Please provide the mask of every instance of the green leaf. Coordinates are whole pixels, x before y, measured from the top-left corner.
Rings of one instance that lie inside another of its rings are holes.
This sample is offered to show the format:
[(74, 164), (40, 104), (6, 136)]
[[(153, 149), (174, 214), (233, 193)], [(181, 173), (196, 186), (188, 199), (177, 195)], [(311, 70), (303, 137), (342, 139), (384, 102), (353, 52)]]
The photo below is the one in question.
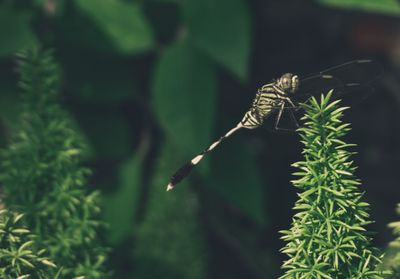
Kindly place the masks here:
[(31, 29), (30, 24), (30, 18), (27, 14), (23, 13), (19, 13), (6, 8), (0, 7), (0, 56), (7, 56), (15, 53), (16, 52), (34, 45), (37, 41), (35, 36)]
[(248, 70), (249, 56), (251, 45), (251, 30), (250, 13), (246, 1), (242, 0), (204, 0), (200, 1), (196, 0), (186, 0), (184, 3), (184, 18), (186, 22), (188, 30), (188, 36), (191, 42), (197, 47), (203, 51), (216, 61), (225, 67), (243, 81), (247, 79)]
[(89, 157), (94, 156), (97, 158), (106, 159), (117, 159), (126, 158), (131, 146), (132, 138), (129, 132), (129, 126), (126, 120), (121, 113), (112, 109), (107, 109), (103, 106), (92, 106), (86, 108), (79, 117), (82, 127), (85, 132), (91, 147)]
[(105, 197), (105, 220), (109, 225), (109, 239), (111, 243), (118, 244), (133, 231), (133, 224), (135, 212), (137, 204), (140, 187), (142, 180), (142, 168), (143, 152), (140, 152), (128, 160), (120, 167), (119, 176), (120, 186), (116, 193)]
[(217, 151), (215, 156), (213, 156), (212, 169), (212, 175), (210, 178), (210, 188), (221, 194), (223, 198), (243, 211), (244, 214), (260, 224), (266, 225), (265, 206), (265, 190), (266, 186), (261, 179), (259, 169), (254, 155), (250, 152), (249, 148), (243, 148), (243, 144), (236, 140), (225, 142), (223, 148)]
[(378, 0), (380, 1), (374, 0), (319, 0), (320, 3), (331, 6), (339, 8), (350, 9), (354, 9), (369, 12), (381, 13), (385, 14), (396, 15), (400, 15), (400, 5), (399, 1), (395, 0)]
[(19, 111), (18, 102), (18, 91), (16, 86), (16, 82), (11, 74), (6, 74), (4, 72), (0, 79), (0, 117), (7, 125), (10, 130), (15, 129), (18, 125), (18, 115)]
[(136, 54), (148, 50), (153, 47), (154, 43), (153, 33), (139, 6), (134, 3), (129, 3), (118, 0), (75, 0), (75, 2), (80, 11), (90, 18), (95, 25), (109, 38), (117, 51), (122, 54)]
[(215, 70), (212, 63), (205, 57), (195, 49), (185, 42), (178, 42), (166, 49), (159, 61), (155, 73), (153, 83), (153, 106), (160, 123), (166, 134), (168, 140), (179, 146), (185, 156), (192, 156), (201, 151), (206, 145), (210, 144), (211, 136), (210, 136), (214, 121), (216, 97), (216, 81)]
[(175, 279), (179, 278), (192, 279), (207, 278), (207, 248), (198, 214), (199, 202), (197, 198), (185, 182), (172, 192), (167, 193), (165, 188), (175, 164), (179, 164), (182, 158), (176, 154), (180, 152), (180, 146), (174, 146), (168, 143), (163, 146), (153, 175), (149, 192), (146, 214), (144, 220), (136, 231), (136, 244), (134, 252), (137, 265), (133, 278), (154, 279), (152, 278)]
[(137, 85), (137, 72), (130, 61), (113, 56), (108, 56), (79, 51), (70, 50), (62, 54), (61, 59), (63, 63), (65, 75), (67, 76), (68, 82), (67, 84), (69, 93), (81, 101), (88, 101), (92, 103), (100, 103), (109, 105), (115, 103), (119, 104), (129, 101), (135, 100), (139, 92)]

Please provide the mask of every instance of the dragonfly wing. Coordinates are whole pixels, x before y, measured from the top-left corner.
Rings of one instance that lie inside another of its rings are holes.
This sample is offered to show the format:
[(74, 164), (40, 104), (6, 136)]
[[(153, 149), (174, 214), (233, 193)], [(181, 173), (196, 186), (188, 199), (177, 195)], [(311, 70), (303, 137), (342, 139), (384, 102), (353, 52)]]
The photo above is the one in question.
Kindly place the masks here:
[[(300, 104), (306, 102), (312, 97), (319, 98), (320, 95), (334, 89), (332, 99), (342, 99), (342, 104), (346, 106), (352, 106), (362, 101), (368, 96), (373, 93), (374, 89), (372, 83), (383, 74), (383, 70), (378, 62), (371, 60), (354, 60), (325, 70), (311, 75), (304, 78), (300, 81), (299, 89), (293, 94), (288, 95), (294, 106), (286, 100), (283, 106), (277, 104), (272, 106), (273, 112), (269, 117), (267, 127), (271, 128), (277, 128), (281, 130), (295, 130), (299, 117), (302, 112), (302, 108)], [(279, 117), (279, 110), (282, 110), (281, 117)], [(275, 120), (280, 118), (275, 127)]]
[(344, 63), (338, 66), (332, 67), (320, 72), (319, 74), (324, 75), (330, 75), (335, 77), (343, 82), (343, 84), (353, 83), (364, 84), (369, 84), (378, 78), (383, 75), (383, 69), (379, 62), (372, 60), (365, 59), (363, 60), (356, 60)]
[(354, 60), (325, 70), (307, 77), (301, 80), (299, 91), (295, 93), (293, 99), (295, 99), (299, 102), (304, 102), (313, 96), (318, 97), (321, 93), (325, 93), (334, 88), (334, 98), (344, 99), (344, 103), (347, 105), (353, 105), (359, 103), (375, 91), (371, 84), (383, 74), (383, 69), (379, 63), (373, 60)]
[(342, 88), (344, 85), (342, 81), (334, 76), (328, 75), (317, 74), (301, 81), (300, 80), (299, 90), (292, 95), (291, 98), (293, 100), (297, 103), (305, 103), (309, 98), (313, 97), (318, 97), (320, 94), (325, 93), (332, 89)]

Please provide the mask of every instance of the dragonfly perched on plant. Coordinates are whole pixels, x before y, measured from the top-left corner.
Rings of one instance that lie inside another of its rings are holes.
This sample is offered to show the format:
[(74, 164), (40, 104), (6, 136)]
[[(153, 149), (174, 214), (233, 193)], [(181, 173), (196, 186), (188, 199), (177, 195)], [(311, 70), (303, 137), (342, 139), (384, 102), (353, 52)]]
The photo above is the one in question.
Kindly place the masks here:
[[(254, 129), (263, 125), (264, 121), (268, 118), (275, 117), (273, 128), (274, 130), (289, 131), (294, 131), (299, 125), (295, 114), (302, 108), (301, 104), (306, 102), (312, 97), (333, 89), (333, 98), (342, 98), (346, 93), (346, 98), (351, 99), (356, 102), (362, 101), (372, 91), (371, 83), (382, 75), (383, 71), (379, 63), (375, 61), (366, 59), (350, 61), (314, 74), (309, 75), (301, 80), (297, 74), (289, 73), (285, 73), (281, 77), (266, 84), (259, 88), (248, 111), (237, 125), (176, 171), (171, 178), (167, 186), (167, 191), (171, 190), (182, 180), (187, 177), (193, 168), (203, 159), (205, 155), (213, 150), (222, 142), (240, 129)], [(292, 123), (295, 128), (289, 128), (281, 126), (284, 114)]]

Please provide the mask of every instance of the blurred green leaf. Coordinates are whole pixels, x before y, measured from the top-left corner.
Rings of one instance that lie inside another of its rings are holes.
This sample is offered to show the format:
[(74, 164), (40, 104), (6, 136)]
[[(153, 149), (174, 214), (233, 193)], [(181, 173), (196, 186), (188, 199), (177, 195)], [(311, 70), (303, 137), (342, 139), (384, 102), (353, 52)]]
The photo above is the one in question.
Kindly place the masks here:
[(123, 115), (113, 110), (106, 110), (101, 107), (96, 109), (92, 107), (88, 108), (78, 117), (80, 120), (80, 124), (94, 150), (94, 156), (98, 159), (102, 159), (117, 160), (122, 158), (126, 158), (127, 154), (129, 154), (132, 140), (130, 132), (130, 128), (127, 122), (127, 119), (123, 117)]
[[(184, 181), (173, 193), (166, 193), (166, 185), (171, 175), (187, 156), (193, 155), (210, 143), (211, 131), (214, 123), (216, 96), (216, 75), (213, 62), (185, 41), (175, 43), (163, 52), (155, 71), (153, 83), (153, 107), (157, 117), (166, 135), (167, 143), (163, 146), (153, 179), (149, 195), (148, 210), (143, 223), (138, 231), (135, 255), (137, 259), (146, 259), (140, 262), (140, 267), (137, 271), (136, 278), (175, 278), (195, 279), (205, 278), (205, 246), (202, 232), (199, 226), (197, 213), (198, 201), (187, 186), (188, 181)], [(167, 274), (164, 270), (171, 270)]]
[(0, 83), (0, 117), (8, 126), (8, 128), (13, 129), (18, 126), (19, 106), (18, 90), (16, 85), (16, 81), (14, 79), (11, 75), (4, 74), (1, 78)]
[(143, 3), (143, 8), (146, 15), (152, 27), (152, 29), (160, 45), (168, 45), (172, 42), (176, 40), (176, 36), (177, 32), (182, 25), (182, 18), (180, 6), (178, 3), (174, 3), (174, 0), (145, 0)]
[(177, 155), (181, 149), (179, 145), (166, 144), (163, 147), (155, 169), (150, 189), (146, 215), (144, 221), (138, 229), (136, 237), (137, 242), (134, 253), (138, 266), (136, 270), (136, 274), (131, 278), (152, 279), (156, 278), (171, 279), (201, 279), (206, 278), (207, 250), (202, 228), (198, 212), (199, 203), (197, 198), (190, 190), (186, 181), (172, 192), (166, 192), (166, 185), (173, 169), (181, 162), (182, 157)]
[(118, 244), (126, 237), (132, 233), (134, 224), (133, 224), (135, 212), (137, 207), (137, 201), (142, 180), (141, 173), (142, 175), (142, 168), (143, 152), (140, 152), (125, 162), (120, 168), (119, 177), (120, 186), (117, 192), (107, 197), (106, 195), (104, 204), (105, 210), (105, 220), (109, 225), (109, 241), (114, 244)]
[(190, 156), (197, 153), (210, 143), (210, 136), (214, 121), (216, 102), (216, 78), (213, 63), (186, 42), (178, 42), (166, 49), (159, 61), (155, 73), (153, 84), (153, 106), (160, 123), (166, 134), (168, 140), (179, 146), (185, 155)]
[(91, 55), (85, 52), (71, 52), (69, 51), (61, 56), (63, 63), (66, 78), (66, 90), (75, 97), (82, 101), (90, 101), (91, 103), (112, 104), (122, 103), (130, 100), (134, 100), (138, 93), (135, 70), (131, 63), (114, 56), (96, 55)]
[(28, 14), (19, 12), (13, 11), (4, 7), (0, 6), (0, 56), (7, 56), (15, 53), (16, 52), (34, 45), (37, 41), (37, 40), (30, 27), (30, 18)]
[(136, 54), (147, 50), (153, 47), (154, 43), (153, 33), (139, 6), (134, 3), (129, 3), (118, 0), (75, 0), (76, 6), (96, 24), (99, 29), (105, 33), (118, 52), (122, 54)]
[(371, 12), (383, 13), (385, 14), (400, 15), (400, 5), (399, 1), (395, 0), (338, 0), (317, 0), (323, 4), (340, 8), (352, 9), (356, 9)]
[(213, 157), (212, 168), (212, 174), (210, 181), (211, 189), (221, 194), (223, 198), (238, 208), (249, 217), (260, 224), (265, 224), (265, 190), (265, 186), (260, 176), (259, 169), (254, 154), (244, 147), (242, 143), (235, 140), (232, 142), (226, 142), (224, 146), (218, 153), (218, 155)]
[(193, 44), (206, 53), (233, 73), (243, 81), (247, 79), (248, 69), (249, 55), (251, 43), (251, 32), (250, 13), (245, 0), (204, 0), (200, 1), (196, 0), (186, 0), (184, 3), (184, 17), (187, 24), (188, 32), (188, 36)]

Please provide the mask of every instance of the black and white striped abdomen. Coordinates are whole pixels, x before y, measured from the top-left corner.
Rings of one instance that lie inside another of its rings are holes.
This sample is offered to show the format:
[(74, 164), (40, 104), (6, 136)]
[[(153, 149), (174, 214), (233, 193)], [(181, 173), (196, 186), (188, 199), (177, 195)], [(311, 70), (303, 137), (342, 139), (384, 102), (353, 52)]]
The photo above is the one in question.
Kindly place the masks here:
[(256, 110), (250, 109), (251, 110), (247, 111), (240, 123), (241, 123), (241, 125), (248, 129), (253, 129), (258, 127), (261, 126), (264, 120), (264, 119), (259, 117), (255, 111)]

